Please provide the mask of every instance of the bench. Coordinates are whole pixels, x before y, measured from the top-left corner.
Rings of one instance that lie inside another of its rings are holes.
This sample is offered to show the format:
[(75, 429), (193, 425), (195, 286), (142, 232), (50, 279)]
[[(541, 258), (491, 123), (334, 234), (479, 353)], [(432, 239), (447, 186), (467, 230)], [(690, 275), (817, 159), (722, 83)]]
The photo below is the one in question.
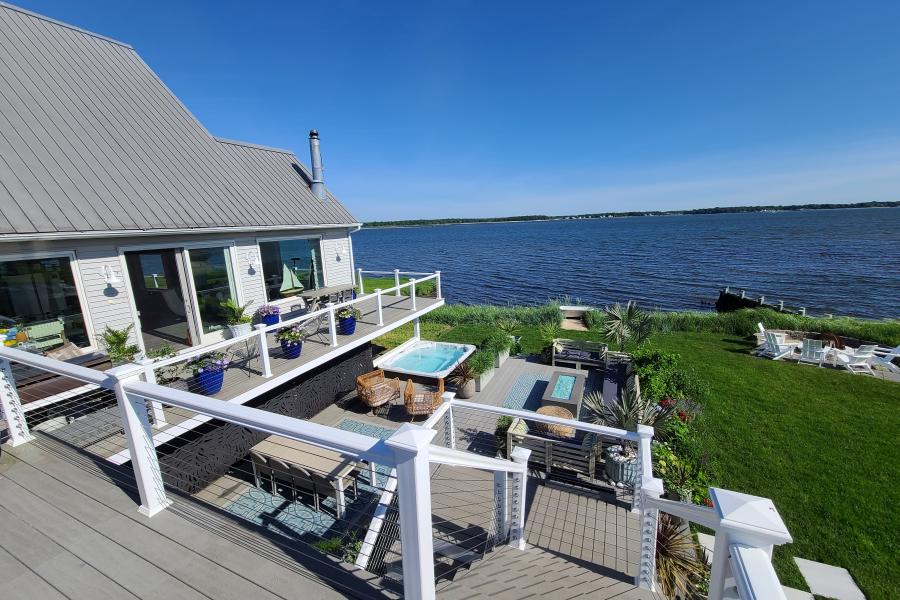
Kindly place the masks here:
[(607, 357), (607, 345), (602, 343), (581, 340), (561, 339), (554, 339), (551, 354), (551, 365), (556, 366), (561, 363), (571, 364), (576, 369), (594, 367), (605, 368)]

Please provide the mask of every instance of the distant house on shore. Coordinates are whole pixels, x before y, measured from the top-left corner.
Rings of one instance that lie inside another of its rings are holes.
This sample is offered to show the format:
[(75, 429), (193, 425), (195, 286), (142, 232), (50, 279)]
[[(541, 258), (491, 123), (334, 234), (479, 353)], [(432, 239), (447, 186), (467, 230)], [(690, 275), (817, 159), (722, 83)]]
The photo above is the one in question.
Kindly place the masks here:
[(213, 137), (130, 46), (11, 6), (0, 4), (0, 94), (0, 314), (0, 339), (7, 345), (68, 357), (98, 349), (97, 337), (107, 326), (121, 330), (133, 324), (133, 339), (144, 351), (167, 344), (176, 349), (207, 344), (223, 338), (226, 325), (220, 302), (230, 299), (253, 310), (263, 303), (275, 303), (285, 311), (303, 308), (316, 289), (324, 296), (349, 290), (353, 281), (353, 255), (350, 234), (360, 225), (323, 184), (318, 134), (310, 131), (311, 172), (289, 151)]

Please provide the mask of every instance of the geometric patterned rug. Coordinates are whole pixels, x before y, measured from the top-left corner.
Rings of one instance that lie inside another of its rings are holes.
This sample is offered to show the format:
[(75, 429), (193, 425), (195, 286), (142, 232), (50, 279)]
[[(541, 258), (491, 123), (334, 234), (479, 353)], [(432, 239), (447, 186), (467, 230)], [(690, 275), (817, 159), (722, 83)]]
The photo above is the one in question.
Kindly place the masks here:
[(511, 388), (503, 405), (503, 407), (512, 409), (536, 411), (541, 405), (541, 400), (549, 382), (538, 375), (529, 373), (526, 373), (519, 376)]
[[(390, 472), (389, 466), (377, 465), (375, 486), (371, 486), (369, 469), (361, 468), (357, 479), (358, 497), (353, 496), (352, 489), (347, 490), (345, 519), (339, 522), (335, 518), (336, 501), (332, 498), (321, 500), (319, 512), (315, 512), (310, 499), (300, 495), (295, 503), (279, 494), (272, 494), (269, 490), (253, 487), (223, 508), (227, 511), (276, 533), (310, 543), (320, 539), (343, 535), (351, 527), (348, 517), (359, 517), (372, 509), (379, 499)], [(381, 439), (391, 435), (395, 430), (350, 419), (344, 419), (335, 427)]]

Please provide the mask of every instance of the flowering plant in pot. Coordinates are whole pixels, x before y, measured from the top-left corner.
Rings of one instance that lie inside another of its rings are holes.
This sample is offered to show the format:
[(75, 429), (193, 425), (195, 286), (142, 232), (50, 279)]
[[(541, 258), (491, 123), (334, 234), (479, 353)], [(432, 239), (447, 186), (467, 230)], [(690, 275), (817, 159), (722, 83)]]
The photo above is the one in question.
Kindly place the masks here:
[(280, 321), (280, 308), (277, 306), (268, 304), (264, 304), (257, 309), (256, 314), (260, 321), (264, 324), (268, 326), (276, 324)]
[(212, 395), (217, 393), (221, 390), (223, 383), (225, 370), (228, 368), (230, 361), (224, 353), (220, 352), (211, 352), (200, 356), (188, 363), (188, 368), (190, 368), (193, 374), (194, 381), (200, 392), (206, 395)]
[(302, 344), (306, 337), (306, 333), (301, 325), (295, 325), (279, 329), (275, 336), (276, 340), (280, 343), (285, 358), (292, 359), (299, 357), (302, 348)]
[(361, 312), (354, 307), (345, 307), (338, 311), (336, 315), (338, 319), (338, 332), (342, 335), (352, 335), (355, 331), (356, 324), (357, 320), (361, 318)]
[(250, 301), (242, 306), (237, 304), (231, 297), (219, 304), (228, 325), (231, 338), (235, 338), (252, 333), (252, 328), (251, 324), (252, 320), (251, 316), (246, 314), (247, 307), (252, 303)]
[(464, 399), (469, 399), (475, 394), (475, 381), (476, 375), (471, 365), (466, 361), (457, 365), (447, 378), (448, 383), (455, 386), (457, 397)]

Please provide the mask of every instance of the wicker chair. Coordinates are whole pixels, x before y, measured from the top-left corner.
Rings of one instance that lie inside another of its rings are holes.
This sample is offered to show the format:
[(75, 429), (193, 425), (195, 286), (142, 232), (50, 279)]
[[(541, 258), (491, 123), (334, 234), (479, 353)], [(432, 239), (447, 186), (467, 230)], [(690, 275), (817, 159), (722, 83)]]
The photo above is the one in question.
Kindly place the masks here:
[(413, 420), (418, 415), (431, 415), (443, 401), (442, 397), (444, 392), (444, 383), (443, 379), (439, 379), (439, 384), (437, 390), (430, 392), (416, 392), (415, 387), (411, 379), (409, 379), (405, 387), (404, 394), (404, 404), (407, 412)]
[(400, 378), (386, 379), (384, 375), (384, 370), (380, 369), (369, 373), (361, 375), (357, 377), (357, 394), (360, 400), (374, 412), (375, 408), (388, 405), (395, 400), (400, 398)]

